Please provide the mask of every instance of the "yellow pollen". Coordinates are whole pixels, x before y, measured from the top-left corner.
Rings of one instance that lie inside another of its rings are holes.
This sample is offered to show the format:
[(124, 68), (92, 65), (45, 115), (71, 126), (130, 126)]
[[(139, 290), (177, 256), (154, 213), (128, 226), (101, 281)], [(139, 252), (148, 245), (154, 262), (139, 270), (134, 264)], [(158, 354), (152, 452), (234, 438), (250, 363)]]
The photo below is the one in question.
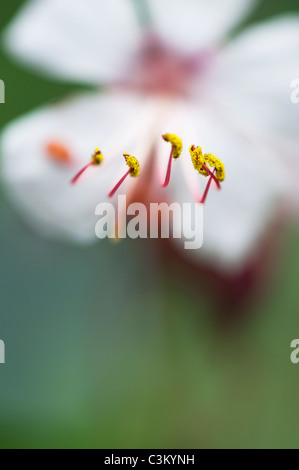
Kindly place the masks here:
[(216, 170), (215, 176), (219, 182), (224, 181), (225, 177), (225, 168), (223, 163), (218, 158), (211, 154), (203, 154), (201, 147), (195, 147), (193, 144), (190, 148), (190, 153), (192, 162), (195, 169), (202, 175), (206, 177), (210, 174), (204, 169), (203, 165), (207, 166), (210, 170), (212, 168)]
[(102, 153), (99, 148), (96, 148), (92, 156), (92, 160), (94, 165), (99, 165), (103, 162), (104, 158)]
[(139, 162), (136, 158), (129, 154), (125, 153), (122, 155), (125, 157), (126, 163), (132, 170), (130, 173), (130, 176), (135, 177), (139, 176), (140, 172), (140, 167)]
[(180, 157), (183, 148), (182, 141), (178, 136), (174, 134), (167, 133), (161, 136), (163, 137), (164, 141), (171, 143), (172, 147), (172, 156), (174, 159), (178, 159)]

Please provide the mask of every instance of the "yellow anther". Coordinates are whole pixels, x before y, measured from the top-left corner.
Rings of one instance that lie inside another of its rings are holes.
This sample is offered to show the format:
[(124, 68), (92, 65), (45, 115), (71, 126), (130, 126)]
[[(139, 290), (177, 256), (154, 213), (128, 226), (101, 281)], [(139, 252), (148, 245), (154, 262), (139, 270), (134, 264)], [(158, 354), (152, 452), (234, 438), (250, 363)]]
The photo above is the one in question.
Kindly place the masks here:
[(161, 136), (163, 137), (164, 141), (171, 143), (172, 147), (172, 157), (175, 159), (179, 158), (182, 152), (183, 147), (182, 142), (182, 141), (178, 136), (174, 134), (167, 133)]
[(214, 169), (215, 167), (216, 169), (216, 175), (215, 175), (219, 182), (225, 181), (224, 180), (226, 175), (225, 174), (225, 167), (223, 163), (218, 159), (217, 159), (215, 163)]
[(192, 162), (195, 170), (200, 171), (198, 172), (204, 176), (208, 176), (208, 174), (201, 165), (205, 164), (205, 159), (203, 154), (202, 153), (202, 148), (200, 147), (195, 147), (193, 144), (190, 148), (190, 153)]
[(126, 163), (132, 170), (130, 173), (130, 176), (135, 177), (139, 176), (140, 172), (140, 167), (139, 162), (136, 158), (129, 154), (125, 153), (122, 155), (125, 157)]
[(99, 148), (96, 148), (92, 156), (92, 160), (94, 165), (100, 165), (104, 159), (103, 155)]
[(209, 169), (214, 168), (216, 171), (215, 176), (219, 182), (224, 181), (225, 177), (225, 169), (224, 165), (218, 158), (211, 154), (202, 154), (202, 149), (199, 147), (195, 147), (193, 144), (190, 148), (190, 153), (193, 165), (196, 170), (202, 175), (206, 177), (210, 175), (203, 166), (204, 165), (208, 167)]

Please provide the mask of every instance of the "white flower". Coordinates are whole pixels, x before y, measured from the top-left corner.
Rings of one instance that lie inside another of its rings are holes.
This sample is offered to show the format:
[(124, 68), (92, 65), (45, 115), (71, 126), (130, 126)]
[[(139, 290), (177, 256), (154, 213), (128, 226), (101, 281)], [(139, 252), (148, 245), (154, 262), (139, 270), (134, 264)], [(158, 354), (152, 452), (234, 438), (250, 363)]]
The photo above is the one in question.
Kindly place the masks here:
[[(6, 186), (19, 209), (44, 234), (86, 242), (95, 238), (95, 206), (106, 198), (110, 189), (124, 172), (123, 152), (127, 151), (139, 159), (143, 175), (139, 178), (127, 178), (121, 192), (130, 193), (148, 183), (147, 175), (153, 165), (156, 171), (152, 177), (151, 190), (160, 192), (167, 201), (191, 202), (202, 183), (206, 183), (193, 168), (188, 149), (191, 144), (200, 145), (204, 151), (218, 155), (225, 164), (227, 176), (221, 192), (211, 192), (207, 201), (204, 214), (204, 246), (194, 256), (222, 268), (237, 268), (249, 259), (267, 229), (280, 210), (282, 202), (294, 192), (298, 167), (298, 140), (299, 108), (290, 102), (289, 83), (298, 76), (299, 56), (299, 17), (285, 16), (250, 28), (228, 44), (223, 44), (228, 32), (248, 13), (254, 2), (250, 0), (147, 0), (150, 25), (141, 27), (132, 2), (128, 0), (31, 0), (9, 27), (5, 36), (6, 46), (17, 58), (54, 76), (105, 86), (101, 93), (86, 93), (35, 111), (9, 125), (2, 136), (1, 147), (3, 175)], [(164, 182), (170, 150), (160, 137), (166, 132), (175, 133), (183, 139), (183, 155), (174, 164), (169, 188), (163, 191), (155, 181)], [(88, 157), (95, 147), (100, 147), (105, 159), (99, 168), (91, 168), (77, 186), (69, 186), (68, 181), (80, 167), (88, 162)]]

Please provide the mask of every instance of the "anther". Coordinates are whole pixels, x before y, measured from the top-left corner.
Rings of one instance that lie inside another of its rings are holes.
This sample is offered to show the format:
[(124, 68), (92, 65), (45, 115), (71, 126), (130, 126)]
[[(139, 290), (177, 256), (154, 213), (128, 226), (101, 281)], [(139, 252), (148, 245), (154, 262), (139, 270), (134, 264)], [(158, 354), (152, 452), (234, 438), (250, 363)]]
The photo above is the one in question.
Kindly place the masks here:
[(171, 150), (167, 168), (167, 171), (164, 183), (163, 183), (162, 187), (167, 187), (169, 183), (170, 179), (171, 172), (172, 160), (177, 160), (180, 156), (183, 148), (182, 141), (179, 137), (174, 134), (167, 133), (163, 135), (162, 136), (163, 140), (167, 142), (171, 143)]
[(123, 155), (125, 159), (126, 163), (129, 167), (129, 169), (124, 175), (112, 189), (109, 193), (108, 196), (110, 199), (114, 195), (121, 185), (129, 175), (132, 177), (138, 177), (140, 173), (140, 167), (139, 162), (136, 158), (129, 154), (125, 153)]
[[(224, 165), (218, 158), (211, 154), (203, 154), (201, 148), (193, 145), (190, 148), (190, 153), (193, 165), (196, 170), (202, 175), (206, 177), (210, 177), (204, 193), (199, 203), (204, 203), (206, 199), (213, 179), (218, 189), (222, 189), (221, 188), (220, 182), (224, 181), (225, 177), (225, 172)], [(212, 167), (213, 171), (210, 171)]]
[(71, 181), (71, 184), (75, 184), (81, 176), (88, 168), (92, 166), (96, 166), (101, 164), (104, 158), (102, 153), (99, 148), (96, 148), (94, 152), (91, 157), (91, 161), (80, 170), (74, 177)]

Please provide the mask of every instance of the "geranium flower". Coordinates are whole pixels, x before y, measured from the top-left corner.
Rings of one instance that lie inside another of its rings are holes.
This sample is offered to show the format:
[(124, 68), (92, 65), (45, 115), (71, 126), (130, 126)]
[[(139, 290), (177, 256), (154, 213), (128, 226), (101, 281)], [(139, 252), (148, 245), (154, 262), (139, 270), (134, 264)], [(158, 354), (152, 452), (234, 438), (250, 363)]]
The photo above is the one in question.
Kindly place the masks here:
[[(204, 217), (204, 246), (193, 255), (221, 268), (238, 267), (249, 258), (289, 195), (293, 194), (297, 167), (299, 107), (292, 105), (289, 94), (289, 83), (298, 75), (299, 55), (299, 18), (294, 16), (287, 16), (251, 27), (227, 43), (228, 32), (248, 14), (254, 3), (249, 0), (149, 0), (145, 4), (148, 12), (146, 25), (139, 22), (132, 0), (31, 0), (9, 27), (5, 35), (5, 45), (14, 56), (52, 76), (102, 86), (100, 92), (89, 92), (37, 110), (9, 125), (2, 136), (1, 151), (4, 183), (17, 206), (39, 231), (45, 234), (84, 242), (95, 239), (95, 206), (107, 198), (108, 193), (124, 173), (123, 151), (138, 158), (142, 172), (139, 178), (126, 178), (120, 190), (132, 200), (136, 191), (150, 192), (150, 196), (168, 201), (190, 202), (198, 199), (206, 183), (194, 169), (189, 153), (189, 145), (197, 145), (221, 158), (225, 162), (227, 178), (222, 190), (211, 193), (206, 203)], [(169, 159), (169, 149), (160, 137), (166, 133), (178, 134), (183, 144), (182, 156), (174, 164), (167, 189), (161, 187), (165, 181)], [(99, 166), (91, 166), (76, 185), (68, 185), (69, 181), (98, 146), (105, 158)]]

